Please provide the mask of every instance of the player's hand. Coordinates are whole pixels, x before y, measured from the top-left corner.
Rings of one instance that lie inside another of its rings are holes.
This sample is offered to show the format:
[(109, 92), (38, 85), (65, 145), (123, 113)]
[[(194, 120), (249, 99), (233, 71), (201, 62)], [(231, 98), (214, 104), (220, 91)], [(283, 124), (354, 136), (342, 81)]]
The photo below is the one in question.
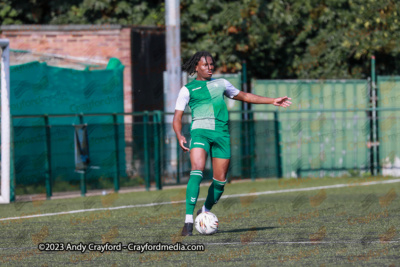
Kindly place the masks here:
[(283, 107), (289, 107), (292, 103), (292, 102), (288, 101), (292, 99), (290, 98), (286, 96), (284, 97), (274, 99), (273, 105)]
[(181, 136), (179, 140), (179, 144), (182, 150), (186, 152), (187, 151), (189, 151), (189, 148), (188, 148), (183, 145), (187, 143), (187, 142), (185, 137), (183, 136)]

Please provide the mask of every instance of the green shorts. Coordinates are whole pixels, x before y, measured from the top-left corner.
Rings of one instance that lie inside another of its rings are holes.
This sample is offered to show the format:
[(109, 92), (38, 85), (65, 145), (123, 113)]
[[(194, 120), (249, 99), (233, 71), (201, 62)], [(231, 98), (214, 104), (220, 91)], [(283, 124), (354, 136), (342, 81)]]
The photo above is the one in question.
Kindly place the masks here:
[(212, 130), (200, 129), (196, 129), (191, 131), (190, 149), (195, 148), (203, 148), (211, 157), (215, 158), (230, 159), (231, 155), (230, 140), (230, 135), (226, 133), (218, 132)]

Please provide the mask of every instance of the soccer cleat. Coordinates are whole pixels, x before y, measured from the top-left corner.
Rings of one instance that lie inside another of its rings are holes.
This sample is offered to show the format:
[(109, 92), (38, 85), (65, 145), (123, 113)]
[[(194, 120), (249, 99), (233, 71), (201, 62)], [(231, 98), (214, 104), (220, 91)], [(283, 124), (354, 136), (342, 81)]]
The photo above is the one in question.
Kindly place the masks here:
[(193, 229), (193, 223), (185, 223), (183, 228), (182, 231), (181, 235), (184, 236), (192, 236), (193, 234), (192, 235)]

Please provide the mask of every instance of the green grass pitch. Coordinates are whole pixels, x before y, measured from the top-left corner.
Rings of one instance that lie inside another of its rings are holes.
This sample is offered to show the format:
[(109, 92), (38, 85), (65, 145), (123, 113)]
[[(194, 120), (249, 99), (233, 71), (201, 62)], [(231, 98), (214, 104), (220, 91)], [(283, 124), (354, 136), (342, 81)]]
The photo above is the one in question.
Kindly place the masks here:
[[(0, 266), (58, 266), (62, 265), (81, 266), (132, 266), (136, 265), (155, 266), (240, 266), (278, 266), (282, 265), (303, 266), (361, 265), (380, 266), (398, 266), (400, 259), (400, 182), (362, 186), (356, 184), (366, 182), (382, 182), (395, 178), (370, 177), (366, 178), (326, 178), (318, 179), (304, 178), (300, 180), (276, 179), (261, 180), (227, 184), (223, 196), (279, 190), (293, 189), (293, 192), (258, 195), (246, 195), (223, 199), (211, 210), (218, 216), (220, 224), (218, 233), (210, 236), (202, 236), (194, 229), (194, 236), (186, 237), (179, 236), (184, 221), (185, 205), (180, 203), (110, 210), (102, 210), (33, 218), (0, 221)], [(159, 191), (112, 194), (101, 196), (16, 203), (0, 206), (0, 219), (4, 218), (87, 209), (108, 208), (130, 205), (180, 201), (185, 199), (185, 187)], [(100, 243), (161, 243), (205, 244), (205, 251), (144, 252), (144, 253), (124, 251), (120, 252), (42, 252), (37, 249), (40, 242)], [(345, 187), (301, 191), (297, 189), (346, 183)], [(202, 185), (199, 198), (206, 198), (207, 188)], [(196, 211), (205, 201), (198, 201)]]

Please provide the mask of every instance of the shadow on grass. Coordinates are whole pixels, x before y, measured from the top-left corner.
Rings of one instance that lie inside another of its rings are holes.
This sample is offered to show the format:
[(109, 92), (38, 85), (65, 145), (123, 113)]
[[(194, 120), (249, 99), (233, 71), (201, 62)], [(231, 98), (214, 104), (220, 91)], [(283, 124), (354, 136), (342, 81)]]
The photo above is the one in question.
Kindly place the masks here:
[(231, 230), (223, 231), (218, 231), (218, 234), (228, 233), (245, 232), (251, 231), (255, 231), (270, 230), (278, 228), (279, 227), (252, 227), (250, 228), (235, 229)]

